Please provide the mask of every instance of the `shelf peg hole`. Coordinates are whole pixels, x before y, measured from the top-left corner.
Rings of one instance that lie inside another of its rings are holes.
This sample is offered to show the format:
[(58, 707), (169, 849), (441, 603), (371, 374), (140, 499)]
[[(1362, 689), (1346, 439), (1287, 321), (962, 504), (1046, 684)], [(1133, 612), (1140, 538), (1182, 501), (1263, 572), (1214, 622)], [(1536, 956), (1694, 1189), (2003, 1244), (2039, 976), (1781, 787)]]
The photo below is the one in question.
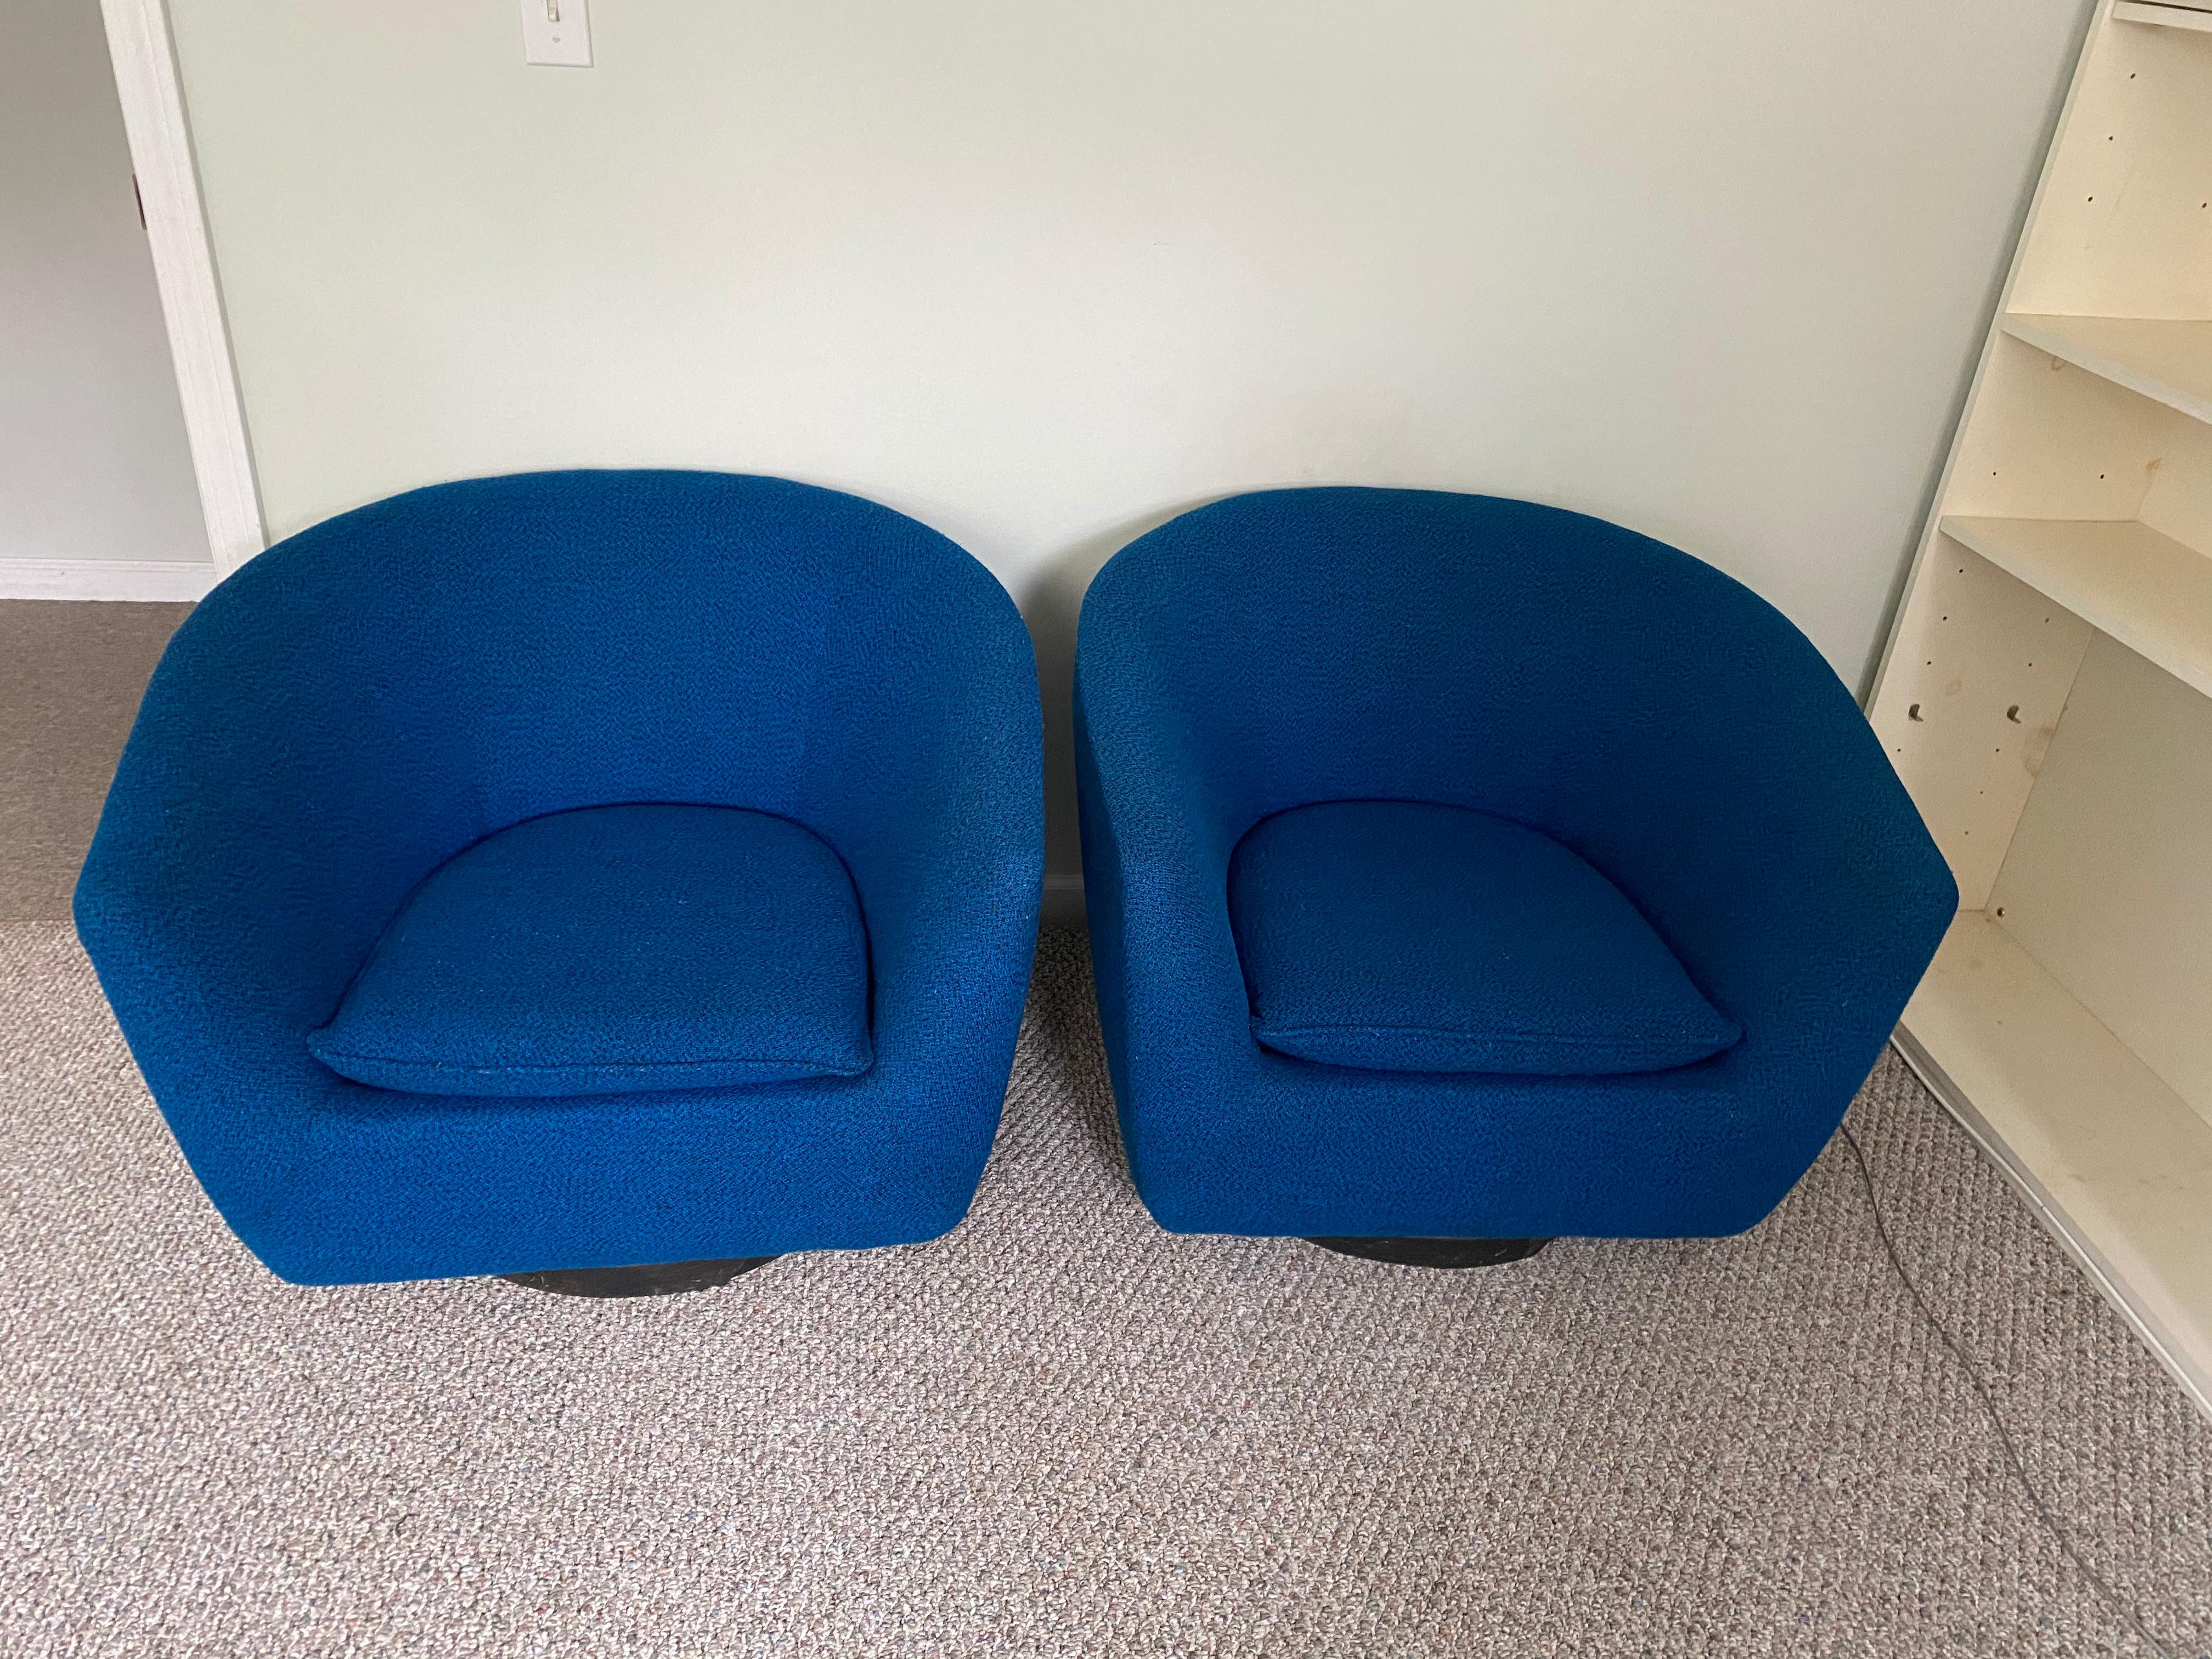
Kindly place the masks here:
[(1915, 702), (1908, 707), (1908, 719), (1914, 722), (1922, 722), (1921, 704)]
[(2006, 717), (2008, 721), (2014, 724), (2020, 724), (2020, 706), (2015, 704), (2007, 708)]

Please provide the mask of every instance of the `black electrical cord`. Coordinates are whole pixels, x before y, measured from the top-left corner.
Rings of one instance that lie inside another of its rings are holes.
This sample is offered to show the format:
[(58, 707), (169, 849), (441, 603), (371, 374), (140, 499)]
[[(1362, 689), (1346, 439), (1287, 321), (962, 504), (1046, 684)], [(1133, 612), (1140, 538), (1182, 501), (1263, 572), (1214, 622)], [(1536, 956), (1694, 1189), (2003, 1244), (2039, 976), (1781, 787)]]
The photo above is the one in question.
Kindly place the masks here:
[(1936, 1333), (1969, 1382), (1988, 1417), (2007, 1462), (2041, 1523), (2108, 1611), (2127, 1626), (2159, 1659), (2175, 1659), (2172, 1651), (2148, 1632), (2138, 1613), (2121, 1600), (2107, 1583), (2082, 1556), (2050, 1510), (2027, 1472), (1995, 1401), (1959, 1343), (1932, 1310), (1906, 1268), (1886, 1222), (1869, 1162), (1848, 1124), (1841, 1129), (1864, 1185), (1875, 1227), (1892, 1266), (1924, 1322)]

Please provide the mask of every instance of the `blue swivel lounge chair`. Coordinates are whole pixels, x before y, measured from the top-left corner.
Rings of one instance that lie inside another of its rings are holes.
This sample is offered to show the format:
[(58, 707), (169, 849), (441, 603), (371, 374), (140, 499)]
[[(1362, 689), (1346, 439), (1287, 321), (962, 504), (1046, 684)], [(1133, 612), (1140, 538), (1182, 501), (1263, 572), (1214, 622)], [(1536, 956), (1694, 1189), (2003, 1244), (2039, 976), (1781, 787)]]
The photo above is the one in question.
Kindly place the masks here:
[(1156, 1219), (1175, 1231), (1306, 1237), (1353, 1255), (1445, 1267), (1513, 1259), (1555, 1236), (1704, 1237), (1747, 1229), (1779, 1201), (1832, 1134), (1956, 908), (1953, 881), (1849, 694), (1799, 631), (1743, 586), (1692, 557), (1603, 521), (1524, 502), (1437, 492), (1328, 488), (1248, 494), (1189, 513), (1125, 548), (1097, 576), (1081, 611), (1077, 678), (1078, 750), (1087, 899), (1103, 1031), (1133, 1177)]
[(709, 1284), (781, 1252), (919, 1242), (954, 1226), (969, 1204), (1000, 1115), (1034, 943), (1042, 868), (1040, 708), (1029, 637), (1004, 589), (960, 548), (892, 510), (845, 495), (769, 478), (680, 472), (575, 471), (439, 485), (343, 514), (272, 548), (220, 586), (178, 632), (148, 691), (76, 893), (77, 926), (150, 1088), (216, 1207), (264, 1263), (286, 1279), (315, 1284), (499, 1274), (580, 1294), (629, 1294)]

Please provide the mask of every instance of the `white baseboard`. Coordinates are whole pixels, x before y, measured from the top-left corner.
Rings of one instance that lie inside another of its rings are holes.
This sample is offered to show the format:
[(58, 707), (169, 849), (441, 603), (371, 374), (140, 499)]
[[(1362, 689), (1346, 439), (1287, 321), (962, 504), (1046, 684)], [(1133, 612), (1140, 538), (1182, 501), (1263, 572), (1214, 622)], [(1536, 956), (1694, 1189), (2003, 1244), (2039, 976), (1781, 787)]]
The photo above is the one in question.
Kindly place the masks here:
[(203, 598), (219, 579), (216, 566), (211, 562), (33, 558), (0, 556), (0, 599), (156, 602), (195, 602)]

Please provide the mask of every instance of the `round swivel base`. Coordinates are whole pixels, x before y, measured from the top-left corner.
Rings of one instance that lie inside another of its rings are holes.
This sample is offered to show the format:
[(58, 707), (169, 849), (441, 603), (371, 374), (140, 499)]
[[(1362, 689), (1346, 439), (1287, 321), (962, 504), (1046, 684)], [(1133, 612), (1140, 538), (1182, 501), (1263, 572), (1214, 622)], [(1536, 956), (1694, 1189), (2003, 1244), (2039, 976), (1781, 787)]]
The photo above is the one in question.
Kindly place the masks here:
[(506, 1282), (556, 1294), (597, 1298), (617, 1298), (672, 1295), (720, 1288), (738, 1276), (779, 1258), (769, 1256), (687, 1261), (599, 1268), (544, 1271), (502, 1275)]
[(1334, 1253), (1368, 1261), (1443, 1269), (1458, 1269), (1498, 1265), (1532, 1257), (1552, 1241), (1547, 1238), (1501, 1239), (1431, 1237), (1313, 1237), (1307, 1241)]

